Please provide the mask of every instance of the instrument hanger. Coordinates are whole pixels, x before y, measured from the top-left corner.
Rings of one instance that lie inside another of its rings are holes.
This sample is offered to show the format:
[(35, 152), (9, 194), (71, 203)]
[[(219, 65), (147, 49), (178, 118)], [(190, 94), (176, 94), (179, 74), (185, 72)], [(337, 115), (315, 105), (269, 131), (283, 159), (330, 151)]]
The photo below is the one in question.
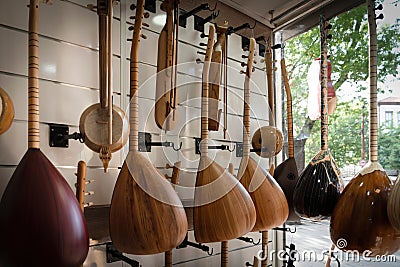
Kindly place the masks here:
[[(236, 238), (241, 236), (251, 230), (254, 225), (256, 215), (254, 205), (249, 195), (241, 184), (237, 180), (234, 176), (225, 170), (208, 156), (208, 87), (210, 63), (213, 48), (215, 29), (211, 23), (209, 30), (206, 53), (203, 68), (201, 134), (202, 140), (200, 146), (201, 155), (196, 180), (194, 216), (194, 233), (196, 241), (200, 243), (219, 242)], [(223, 214), (220, 210), (224, 210)]]
[(112, 67), (111, 32), (112, 10), (113, 0), (97, 0), (97, 11), (99, 18), (99, 74), (100, 98), (99, 103), (92, 105), (85, 109), (80, 118), (79, 128), (84, 138), (85, 145), (94, 152), (98, 153), (104, 167), (106, 173), (111, 157), (111, 153), (115, 152), (122, 148), (126, 143), (128, 138), (129, 126), (128, 118), (122, 109), (112, 104)]
[(166, 23), (161, 31), (158, 41), (157, 73), (156, 82), (156, 90), (155, 119), (156, 124), (161, 130), (169, 131), (175, 128), (178, 120), (176, 111), (178, 98), (176, 85), (177, 75), (177, 66), (178, 38), (178, 20), (179, 0), (167, 0), (162, 3), (160, 8), (167, 13), (167, 18)]
[[(371, 251), (369, 257), (380, 255), (387, 255), (392, 254), (400, 248), (400, 232), (391, 226), (388, 217), (387, 208), (388, 198), (393, 184), (378, 161), (378, 129), (377, 106), (377, 57), (378, 55), (377, 48), (375, 0), (367, 0), (368, 19), (370, 39), (369, 54), (370, 88), (370, 146), (369, 161), (351, 181), (344, 190), (335, 208), (331, 219), (330, 230), (331, 238), (333, 242), (339, 249), (346, 250), (355, 250), (363, 253), (367, 250)], [(339, 242), (346, 239), (346, 246), (339, 246)]]
[(185, 211), (179, 198), (171, 185), (142, 153), (138, 152), (138, 94), (139, 48), (144, 10), (144, 0), (138, 0), (137, 3), (131, 50), (130, 75), (131, 96), (130, 111), (130, 150), (125, 160), (116, 182), (113, 193), (110, 210), (110, 235), (114, 245), (119, 251), (131, 254), (142, 255), (154, 254), (168, 251), (178, 246), (185, 238), (188, 228), (188, 224)]
[(293, 193), (299, 176), (296, 161), (294, 155), (294, 147), (293, 126), (292, 103), (292, 99), (290, 86), (288, 77), (286, 69), (285, 59), (283, 57), (281, 60), (281, 70), (285, 89), (287, 97), (287, 104), (288, 146), (288, 158), (276, 167), (274, 174), (275, 179), (281, 187), (285, 195), (288, 202), (289, 208), (289, 216), (287, 221), (292, 222), (300, 222), (300, 217), (295, 213), (293, 205)]
[[(244, 107), (243, 130), (243, 154), (238, 173), (238, 178), (244, 187), (249, 193), (255, 206), (257, 215), (255, 224), (252, 231), (263, 231), (271, 229), (284, 223), (288, 216), (288, 204), (285, 196), (282, 190), (278, 184), (269, 173), (259, 166), (257, 162), (252, 158), (250, 156), (250, 81), (252, 73), (255, 47), (255, 39), (250, 37), (250, 43), (244, 86)], [(267, 205), (264, 203), (270, 203)]]
[(0, 110), (0, 135), (7, 131), (10, 128), (14, 118), (15, 114), (13, 103), (11, 99), (4, 89), (3, 90), (0, 86), (0, 103), (1, 101)]
[(294, 191), (293, 197), (294, 209), (299, 216), (306, 219), (319, 220), (328, 219), (331, 215), (343, 189), (343, 183), (340, 171), (335, 162), (328, 148), (328, 134), (327, 89), (327, 40), (331, 37), (328, 33), (331, 26), (325, 18), (321, 15), (320, 20), (321, 48), (321, 138), (321, 149), (306, 167), (300, 175)]
[[(28, 149), (13, 174), (5, 190), (0, 203), (0, 235), (4, 241), (0, 245), (0, 265), (10, 267), (28, 266), (39, 267), (64, 267), (77, 266), (82, 265), (87, 256), (89, 243), (86, 223), (75, 195), (61, 174), (49, 160), (40, 150), (39, 85), (39, 45), (38, 32), (39, 0), (30, 0), (29, 6), (28, 57)], [(41, 256), (46, 253), (45, 259)]]

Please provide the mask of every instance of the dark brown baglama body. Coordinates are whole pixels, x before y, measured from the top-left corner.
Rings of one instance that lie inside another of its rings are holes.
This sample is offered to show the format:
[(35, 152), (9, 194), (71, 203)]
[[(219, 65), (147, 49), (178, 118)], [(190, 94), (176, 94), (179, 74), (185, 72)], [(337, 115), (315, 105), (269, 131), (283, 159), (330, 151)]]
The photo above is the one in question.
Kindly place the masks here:
[(89, 243), (86, 224), (75, 196), (70, 187), (59, 172), (39, 149), (29, 148), (17, 167), (8, 184), (2, 197), (0, 205), (0, 235), (2, 239), (0, 243), (0, 266), (15, 267), (25, 266), (40, 267), (76, 267), (81, 265), (84, 261), (88, 252)]
[(387, 208), (388, 215), (391, 225), (399, 231), (400, 231), (400, 176), (398, 176), (395, 184), (389, 197)]
[(398, 232), (390, 225), (387, 214), (386, 208), (387, 202), (391, 189), (391, 182), (384, 171), (376, 170), (371, 173), (363, 175), (359, 173), (356, 177), (351, 180), (344, 190), (336, 206), (331, 219), (330, 231), (332, 240), (335, 244), (341, 239), (345, 239), (347, 244), (342, 250), (356, 250), (361, 252), (369, 250), (373, 253), (369, 256), (378, 255), (387, 255), (396, 252), (400, 246), (400, 232)]
[(274, 177), (282, 189), (286, 197), (289, 207), (289, 215), (286, 222), (300, 222), (300, 217), (295, 213), (293, 202), (293, 198), (294, 190), (298, 180), (298, 172), (296, 163), (295, 158), (289, 158), (276, 167), (274, 174)]
[(340, 248), (344, 250), (356, 250), (361, 253), (367, 250), (371, 252), (368, 256), (385, 255), (391, 254), (398, 250), (400, 246), (400, 232), (391, 226), (388, 216), (387, 207), (389, 195), (392, 187), (392, 183), (384, 170), (378, 161), (378, 129), (377, 106), (377, 46), (375, 12), (375, 5), (374, 0), (367, 0), (369, 29), (370, 35), (370, 55), (369, 59), (370, 79), (370, 151), (369, 155), (370, 159), (369, 163), (356, 175), (346, 187), (336, 206), (331, 219), (331, 224), (330, 228), (331, 238), (334, 243), (338, 243), (340, 239), (345, 239), (347, 244)]
[(320, 151), (314, 159), (310, 162), (306, 168), (301, 174), (295, 188), (293, 198), (294, 208), (297, 214), (302, 217), (314, 220), (321, 220), (330, 217), (337, 202), (340, 196), (341, 186), (338, 176), (338, 169), (329, 151)]

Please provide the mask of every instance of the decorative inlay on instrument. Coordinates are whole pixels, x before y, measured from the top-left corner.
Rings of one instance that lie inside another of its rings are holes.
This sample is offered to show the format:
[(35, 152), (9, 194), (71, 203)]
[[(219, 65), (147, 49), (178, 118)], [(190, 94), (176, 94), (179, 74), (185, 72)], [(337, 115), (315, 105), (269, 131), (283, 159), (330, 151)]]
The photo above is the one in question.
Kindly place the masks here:
[[(89, 243), (86, 223), (75, 195), (68, 184), (60, 173), (49, 160), (40, 150), (39, 109), (39, 85), (38, 76), (39, 72), (38, 33), (39, 0), (30, 0), (29, 9), (29, 38), (28, 61), (28, 149), (13, 174), (3, 194), (0, 205), (0, 235), (3, 241), (0, 245), (0, 266), (15, 267), (25, 266), (42, 267), (69, 267), (82, 265), (88, 252)], [(41, 257), (44, 252), (45, 258)]]
[(283, 57), (281, 60), (281, 68), (287, 99), (288, 141), (288, 158), (283, 162), (275, 169), (274, 177), (281, 187), (285, 195), (288, 202), (289, 208), (289, 216), (287, 220), (291, 222), (296, 222), (300, 221), (299, 216), (295, 213), (293, 205), (293, 195), (294, 189), (298, 180), (298, 171), (296, 161), (294, 155), (294, 148), (293, 127), (292, 104), (291, 90), (290, 89), (289, 81), (286, 69), (285, 59)]
[(257, 150), (258, 155), (264, 158), (271, 158), (275, 156), (282, 150), (283, 146), (283, 135), (281, 131), (277, 127), (273, 126), (274, 118), (274, 92), (273, 69), (272, 50), (270, 46), (268, 46), (265, 52), (265, 56), (264, 60), (265, 62), (267, 79), (268, 89), (268, 104), (270, 109), (269, 116), (269, 126), (263, 126), (255, 131), (252, 138), (252, 147)]
[(330, 217), (337, 202), (343, 188), (343, 184), (340, 171), (335, 162), (328, 148), (328, 121), (327, 98), (327, 47), (328, 31), (330, 26), (323, 16), (320, 16), (320, 23), (321, 45), (321, 133), (321, 149), (306, 167), (300, 175), (294, 191), (293, 200), (295, 210), (300, 217), (315, 220), (319, 220), (326, 219)]
[(243, 130), (243, 155), (238, 173), (238, 178), (242, 184), (249, 193), (252, 199), (256, 209), (256, 222), (252, 230), (253, 231), (264, 231), (280, 225), (284, 223), (288, 216), (288, 203), (282, 190), (276, 181), (269, 173), (259, 166), (257, 162), (250, 156), (250, 81), (252, 72), (252, 68), (254, 56), (255, 43), (256, 43), (254, 38), (250, 38), (250, 44), (244, 86), (244, 107)]
[(128, 118), (122, 109), (112, 104), (111, 61), (112, 54), (111, 45), (111, 32), (112, 10), (113, 0), (97, 0), (97, 11), (99, 18), (99, 64), (100, 78), (99, 82), (100, 90), (100, 102), (92, 105), (85, 109), (80, 118), (79, 128), (84, 137), (84, 141), (86, 146), (95, 152), (99, 153), (99, 156), (103, 163), (105, 172), (107, 170), (109, 161), (111, 160), (111, 153), (115, 152), (122, 148), (127, 143), (129, 128)]
[(239, 237), (251, 230), (255, 224), (256, 214), (255, 208), (250, 196), (236, 178), (211, 159), (208, 155), (208, 85), (209, 71), (215, 32), (214, 26), (210, 25), (208, 37), (206, 55), (204, 60), (202, 90), (201, 142), (200, 147), (201, 154), (198, 171), (196, 179), (195, 200), (194, 215), (194, 234), (197, 242), (201, 243), (218, 242), (225, 241)]
[(7, 93), (6, 94), (5, 90), (0, 87), (0, 135), (7, 131), (10, 128), (14, 118), (15, 113), (14, 111), (14, 107), (11, 99)]
[(130, 140), (129, 144), (130, 150), (124, 163), (115, 185), (111, 202), (110, 213), (110, 235), (114, 245), (121, 252), (139, 255), (154, 254), (168, 251), (179, 245), (184, 239), (187, 233), (188, 225), (185, 211), (179, 198), (171, 184), (152, 164), (149, 160), (138, 151), (138, 61), (138, 51), (141, 34), (142, 22), (144, 11), (144, 0), (138, 0), (137, 3), (131, 51), (130, 74), (131, 97), (130, 110)]
[(346, 187), (335, 208), (331, 220), (330, 232), (332, 241), (335, 243), (342, 239), (346, 239), (346, 246), (341, 248), (344, 250), (356, 250), (363, 254), (366, 250), (370, 251), (368, 256), (385, 255), (391, 254), (398, 250), (400, 246), (400, 232), (391, 226), (388, 218), (387, 205), (390, 192), (392, 187), (392, 183), (384, 170), (378, 161), (378, 130), (377, 107), (377, 45), (375, 9), (375, 0), (367, 0), (368, 10), (368, 18), (370, 37), (369, 65), (370, 77), (370, 161), (363, 168), (350, 182)]
[(179, 0), (167, 0), (162, 3), (160, 8), (167, 13), (167, 20), (159, 36), (158, 43), (157, 73), (156, 82), (156, 99), (154, 115), (155, 115), (155, 121), (158, 127), (166, 131), (169, 131), (175, 128), (178, 120), (177, 103), (178, 98), (176, 85), (177, 73), (178, 32), (178, 22)]

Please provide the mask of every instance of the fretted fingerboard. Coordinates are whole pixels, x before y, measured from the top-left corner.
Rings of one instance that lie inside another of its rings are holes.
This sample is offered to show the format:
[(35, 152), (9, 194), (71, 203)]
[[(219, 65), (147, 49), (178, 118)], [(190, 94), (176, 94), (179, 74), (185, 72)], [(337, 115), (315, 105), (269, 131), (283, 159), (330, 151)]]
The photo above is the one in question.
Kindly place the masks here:
[(244, 88), (244, 105), (243, 132), (243, 157), (246, 157), (250, 155), (250, 103), (250, 79), (251, 78), (246, 75), (245, 79)]
[(370, 83), (370, 149), (370, 162), (378, 162), (378, 126), (377, 103), (377, 38), (376, 31), (375, 6), (375, 0), (367, 0), (368, 8), (368, 18), (370, 39), (369, 42), (370, 46), (369, 51), (369, 61)]
[(326, 19), (321, 14), (320, 18), (320, 22), (321, 54), (320, 56), (321, 60), (320, 76), (321, 78), (321, 150), (328, 150), (328, 97), (327, 93), (328, 83), (328, 74), (327, 51), (327, 28), (326, 30), (327, 23)]
[(39, 83), (38, 79), (39, 73), (39, 66), (38, 47), (39, 43), (38, 38), (38, 22), (39, 4), (37, 0), (30, 0), (29, 19), (29, 35), (28, 64), (29, 64), (28, 69), (28, 148), (40, 148), (39, 114)]
[(283, 78), (286, 93), (287, 97), (287, 110), (288, 130), (288, 157), (290, 158), (294, 158), (294, 146), (293, 129), (293, 125), (292, 104), (292, 99), (289, 81), (286, 67), (285, 60), (283, 57), (281, 60), (281, 67)]

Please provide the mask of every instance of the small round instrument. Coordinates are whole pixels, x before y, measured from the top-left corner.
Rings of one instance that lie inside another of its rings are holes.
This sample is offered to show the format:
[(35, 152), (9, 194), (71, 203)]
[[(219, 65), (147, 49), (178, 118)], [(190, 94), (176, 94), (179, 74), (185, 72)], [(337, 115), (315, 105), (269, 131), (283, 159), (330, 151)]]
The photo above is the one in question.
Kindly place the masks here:
[(266, 125), (268, 126), (263, 126), (256, 130), (253, 135), (252, 140), (252, 147), (256, 150), (256, 154), (264, 158), (270, 158), (275, 156), (282, 150), (283, 146), (283, 134), (279, 129), (274, 126)]

